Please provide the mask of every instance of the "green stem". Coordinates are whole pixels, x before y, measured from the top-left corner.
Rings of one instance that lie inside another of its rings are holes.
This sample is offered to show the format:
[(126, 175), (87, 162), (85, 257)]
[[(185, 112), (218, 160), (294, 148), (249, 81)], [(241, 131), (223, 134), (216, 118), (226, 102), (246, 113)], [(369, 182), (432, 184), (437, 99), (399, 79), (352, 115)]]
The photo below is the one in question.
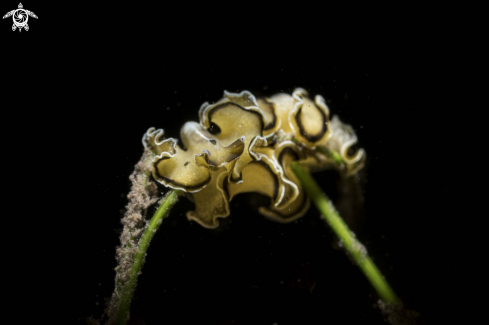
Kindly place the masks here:
[(334, 207), (332, 203), (329, 199), (322, 191), (318, 185), (308, 172), (297, 162), (291, 163), (291, 168), (298, 178), (305, 189), (308, 195), (320, 212), (323, 214), (326, 221), (339, 238), (345, 248), (353, 258), (379, 295), (382, 300), (387, 303), (400, 303), (400, 301), (377, 267), (368, 255), (364, 247), (355, 237)]
[(170, 190), (166, 197), (161, 202), (159, 207), (147, 226), (139, 242), (139, 246), (134, 258), (134, 260), (128, 279), (125, 284), (121, 294), (120, 304), (117, 316), (117, 325), (125, 325), (128, 318), (130, 306), (136, 285), (138, 275), (139, 275), (148, 247), (152, 238), (162, 222), (162, 220), (177, 201), (177, 197), (180, 191), (178, 190)]
[(337, 165), (340, 166), (344, 163), (339, 153), (333, 150), (325, 148), (326, 147), (317, 146), (316, 149), (317, 151), (334, 160)]

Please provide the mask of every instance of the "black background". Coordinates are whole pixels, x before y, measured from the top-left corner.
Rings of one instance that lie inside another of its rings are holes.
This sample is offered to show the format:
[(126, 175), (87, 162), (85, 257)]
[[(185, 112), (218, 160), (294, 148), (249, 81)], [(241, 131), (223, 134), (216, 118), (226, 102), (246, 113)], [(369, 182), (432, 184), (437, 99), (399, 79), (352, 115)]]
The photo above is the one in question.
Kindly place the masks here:
[[(23, 306), (38, 319), (64, 324), (83, 323), (82, 317), (101, 317), (105, 298), (111, 296), (121, 212), (125, 207), (130, 175), (142, 152), (141, 136), (150, 127), (164, 128), (167, 135), (176, 138), (184, 121), (198, 120), (197, 110), (204, 101), (219, 101), (224, 90), (238, 92), (246, 89), (257, 95), (271, 95), (303, 87), (313, 96), (320, 93), (327, 101), (331, 113), (354, 127), (368, 158), (362, 181), (366, 203), (352, 227), (390, 284), (408, 307), (419, 311), (429, 324), (447, 323), (460, 314), (455, 289), (456, 270), (446, 262), (457, 254), (457, 245), (450, 240), (456, 228), (455, 181), (459, 177), (452, 164), (455, 103), (450, 100), (459, 90), (452, 86), (458, 62), (447, 54), (457, 45), (457, 33), (443, 19), (432, 25), (432, 14), (419, 14), (406, 18), (375, 15), (376, 10), (362, 18), (344, 12), (341, 20), (333, 9), (279, 7), (269, 11), (243, 8), (202, 8), (188, 4), (180, 9), (134, 4), (49, 10), (38, 3), (24, 3), (24, 8), (34, 11), (40, 19), (29, 19), (31, 30), (11, 32), (11, 22), (2, 21), (3, 81), (8, 84), (2, 92), (5, 183), (10, 187), (8, 199), (17, 211), (5, 220), (4, 229), (18, 229), (3, 237), (7, 260), (15, 267), (6, 273), (12, 280), (12, 306)], [(282, 225), (265, 220), (249, 205), (250, 197), (244, 196), (232, 201), (230, 216), (219, 230), (208, 230), (186, 220), (185, 213), (193, 205), (183, 197), (153, 239), (137, 289), (131, 315), (136, 324), (264, 324), (383, 323), (374, 290), (342, 251), (334, 249), (335, 235), (320, 222), (318, 211), (314, 207), (297, 223)], [(315, 178), (335, 202), (341, 199), (335, 173), (318, 173)], [(310, 294), (307, 286), (315, 281), (316, 285)]]

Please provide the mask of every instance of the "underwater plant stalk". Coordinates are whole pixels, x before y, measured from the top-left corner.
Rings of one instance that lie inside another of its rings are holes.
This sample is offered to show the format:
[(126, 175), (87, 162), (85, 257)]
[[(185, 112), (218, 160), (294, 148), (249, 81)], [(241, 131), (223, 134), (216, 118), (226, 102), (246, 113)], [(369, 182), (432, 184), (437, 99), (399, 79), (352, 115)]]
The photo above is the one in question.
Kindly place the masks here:
[(172, 189), (167, 194), (161, 201), (160, 205), (147, 226), (139, 242), (139, 246), (134, 258), (129, 277), (122, 290), (119, 309), (118, 308), (117, 321), (117, 325), (125, 325), (128, 319), (129, 311), (134, 292), (136, 286), (137, 278), (139, 274), (148, 248), (151, 240), (161, 224), (164, 217), (166, 217), (171, 209), (177, 201), (177, 198), (180, 191)]
[(401, 302), (388, 283), (384, 278), (379, 270), (369, 256), (365, 248), (356, 238), (334, 207), (331, 201), (323, 192), (316, 182), (311, 176), (298, 162), (291, 163), (291, 168), (298, 178), (312, 201), (318, 209), (323, 214), (324, 219), (333, 230), (339, 238), (342, 244), (355, 261), (361, 270), (375, 289), (382, 300), (387, 303), (399, 304)]

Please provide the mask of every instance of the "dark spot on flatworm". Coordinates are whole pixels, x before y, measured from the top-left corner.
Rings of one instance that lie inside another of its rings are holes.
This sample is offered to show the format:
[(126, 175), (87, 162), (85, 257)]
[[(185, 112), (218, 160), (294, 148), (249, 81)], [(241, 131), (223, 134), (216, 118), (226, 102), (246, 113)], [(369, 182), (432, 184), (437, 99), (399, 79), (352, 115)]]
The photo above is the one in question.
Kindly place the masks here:
[(220, 127), (216, 124), (212, 122), (211, 121), (211, 125), (208, 129), (209, 132), (214, 135), (217, 135), (221, 133), (221, 131)]
[(186, 163), (185, 161), (184, 167), (188, 165), (190, 162), (191, 161), (187, 161)]
[[(263, 130), (264, 126), (264, 116), (261, 114), (255, 111), (248, 110), (242, 107), (241, 106), (231, 102), (226, 102), (224, 103), (216, 106), (211, 109), (208, 114), (208, 119), (211, 120), (214, 113), (221, 109), (225, 108), (229, 106), (234, 106), (253, 114), (256, 114), (259, 118), (261, 126), (259, 130)], [(207, 130), (213, 134), (219, 134), (221, 131), (219, 127), (212, 122), (211, 123), (211, 127)], [(218, 133), (212, 133), (211, 128), (213, 123), (218, 129)], [(261, 131), (260, 134), (261, 136)]]
[(348, 148), (347, 153), (348, 157), (354, 157), (355, 155), (358, 151), (359, 150), (358, 145), (357, 143), (356, 143), (352, 145)]
[(208, 140), (214, 145), (216, 145), (216, 140)]

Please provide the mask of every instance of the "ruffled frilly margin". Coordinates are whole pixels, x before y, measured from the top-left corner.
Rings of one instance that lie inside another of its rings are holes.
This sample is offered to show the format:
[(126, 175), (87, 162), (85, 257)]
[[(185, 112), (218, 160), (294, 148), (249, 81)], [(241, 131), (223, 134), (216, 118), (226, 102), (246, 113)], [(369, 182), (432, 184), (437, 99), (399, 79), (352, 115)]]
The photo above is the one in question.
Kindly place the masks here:
[[(143, 145), (156, 153), (153, 162), (153, 178), (167, 187), (184, 191), (191, 195), (195, 204), (195, 210), (187, 212), (187, 219), (195, 221), (207, 228), (215, 228), (219, 226), (218, 218), (227, 217), (230, 213), (229, 202), (239, 193), (254, 192), (270, 197), (269, 207), (260, 207), (259, 212), (270, 220), (285, 223), (298, 219), (308, 211), (310, 203), (295, 175), (288, 166), (298, 160), (307, 168), (313, 171), (336, 167), (345, 175), (352, 175), (364, 166), (365, 152), (362, 148), (352, 153), (357, 138), (351, 126), (343, 124), (336, 116), (329, 120), (329, 110), (323, 98), (318, 94), (313, 102), (304, 89), (298, 88), (291, 95), (279, 94), (266, 98), (257, 98), (247, 90), (237, 94), (225, 91), (222, 99), (214, 104), (204, 103), (199, 110), (200, 123), (188, 122), (183, 125), (180, 136), (184, 148), (179, 146), (176, 139), (170, 138), (165, 139), (163, 129), (150, 128), (143, 137)], [(336, 152), (341, 156), (343, 164), (337, 165), (330, 157), (315, 150), (317, 145)]]

